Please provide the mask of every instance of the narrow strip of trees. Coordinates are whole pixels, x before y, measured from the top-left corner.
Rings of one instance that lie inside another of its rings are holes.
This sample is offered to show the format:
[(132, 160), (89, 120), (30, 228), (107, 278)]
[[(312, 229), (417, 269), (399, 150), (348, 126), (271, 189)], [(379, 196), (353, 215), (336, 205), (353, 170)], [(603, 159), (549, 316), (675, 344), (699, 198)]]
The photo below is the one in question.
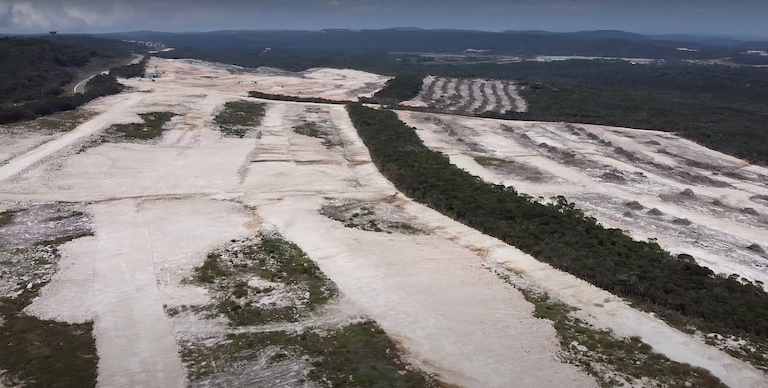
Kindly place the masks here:
[(301, 97), (285, 95), (274, 94), (270, 94), (256, 91), (251, 91), (248, 93), (250, 97), (269, 100), (284, 101), (294, 102), (313, 103), (336, 104), (345, 104), (350, 101), (345, 101), (331, 100), (323, 98), (317, 97)]
[(631, 301), (641, 308), (652, 311), (672, 323), (692, 325), (704, 331), (748, 337), (764, 341), (768, 339), (768, 295), (762, 288), (752, 284), (743, 284), (735, 277), (722, 277), (699, 265), (688, 255), (673, 256), (654, 242), (635, 241), (621, 230), (605, 228), (561, 196), (553, 204), (542, 204), (512, 188), (488, 183), (453, 165), (445, 155), (428, 149), (421, 141), (413, 128), (406, 126), (393, 112), (371, 109), (358, 104), (349, 104), (348, 109), (351, 118), (379, 170), (406, 195), (454, 219), (516, 247), (540, 260)]
[(386, 105), (396, 105), (402, 102), (414, 98), (420, 93), (423, 83), (423, 76), (419, 74), (401, 74), (387, 81), (384, 88), (373, 95), (372, 98), (364, 99), (364, 102), (368, 102)]

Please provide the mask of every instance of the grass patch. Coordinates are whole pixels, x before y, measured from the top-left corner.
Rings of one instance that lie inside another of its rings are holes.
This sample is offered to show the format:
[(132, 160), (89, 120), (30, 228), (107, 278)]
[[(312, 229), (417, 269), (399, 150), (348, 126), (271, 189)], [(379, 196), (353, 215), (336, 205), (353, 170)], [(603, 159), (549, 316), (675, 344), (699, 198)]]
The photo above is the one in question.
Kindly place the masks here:
[[(342, 143), (339, 135), (324, 128), (319, 123), (313, 122), (307, 122), (293, 127), (294, 132), (303, 135), (311, 137), (318, 138), (323, 140), (322, 144), (327, 148), (330, 149), (334, 147), (341, 147)], [(329, 123), (325, 122), (321, 124), (333, 125)]]
[(11, 224), (13, 222), (14, 214), (16, 212), (10, 211), (3, 211), (5, 212), (0, 212), (0, 227)]
[[(209, 254), (203, 264), (195, 269), (193, 281), (209, 289), (214, 297), (211, 314), (226, 316), (233, 326), (257, 325), (276, 321), (295, 322), (320, 306), (325, 304), (338, 293), (334, 284), (322, 273), (314, 262), (296, 245), (278, 236), (261, 235), (254, 239), (234, 241), (232, 245)], [(281, 300), (275, 304), (266, 304), (262, 302), (265, 297)]]
[(318, 138), (323, 138), (323, 132), (320, 131), (317, 123), (313, 122), (310, 122), (299, 125), (293, 127), (294, 132), (307, 136)]
[[(232, 241), (229, 245), (211, 252), (202, 265), (195, 269), (191, 282), (206, 287), (213, 297), (214, 304), (206, 306), (163, 306), (170, 317), (185, 313), (197, 314), (206, 318), (226, 317), (232, 325), (229, 334), (202, 340), (181, 341), (181, 357), (186, 366), (191, 387), (224, 386), (274, 386), (281, 382), (292, 381), (302, 384), (312, 382), (321, 387), (395, 388), (427, 388), (440, 386), (432, 377), (407, 364), (399, 355), (397, 346), (375, 322), (367, 321), (341, 324), (321, 325), (322, 329), (313, 329), (318, 324), (302, 319), (338, 295), (337, 288), (297, 246), (275, 234), (264, 233), (252, 238)], [(273, 325), (258, 327), (267, 323), (295, 323), (288, 329)], [(276, 306), (264, 305), (264, 299), (279, 302)]]
[(123, 142), (146, 141), (155, 139), (161, 136), (164, 131), (165, 124), (171, 120), (176, 114), (169, 112), (155, 112), (140, 115), (144, 121), (143, 123), (122, 124), (114, 125), (105, 132), (106, 141), (113, 142)]
[(16, 298), (0, 298), (0, 349), (0, 371), (3, 371), (2, 381), (5, 386), (29, 388), (79, 388), (96, 386), (98, 356), (97, 356), (92, 323), (72, 324), (50, 320), (44, 320), (22, 313), (23, 309), (31, 303), (44, 283), (38, 283), (34, 287), (26, 289)]
[(214, 118), (214, 122), (225, 137), (232, 137), (243, 138), (261, 124), (266, 111), (264, 103), (260, 103), (245, 101), (232, 101), (225, 104), (223, 111)]
[(665, 356), (655, 352), (651, 347), (636, 337), (626, 339), (618, 338), (608, 331), (596, 329), (582, 320), (575, 318), (571, 314), (575, 309), (546, 295), (522, 289), (525, 298), (535, 306), (534, 316), (551, 321), (558, 334), (564, 357), (567, 361), (575, 364), (597, 379), (598, 383), (605, 388), (637, 383), (647, 384), (647, 379), (654, 380), (664, 386), (685, 387), (727, 387), (720, 380), (705, 369), (672, 361)]
[(54, 113), (49, 115), (40, 117), (34, 120), (14, 123), (5, 125), (5, 127), (12, 129), (27, 129), (40, 130), (53, 133), (60, 132), (69, 132), (96, 115), (94, 113), (81, 110), (75, 110), (71, 111), (67, 111)]
[(401, 218), (394, 214), (395, 210), (391, 211), (389, 215), (381, 214), (381, 209), (377, 209), (377, 206), (372, 203), (353, 201), (339, 203), (327, 203), (320, 207), (320, 214), (337, 221), (343, 223), (345, 227), (375, 232), (408, 234), (413, 235), (423, 235), (428, 234), (426, 231), (411, 224), (403, 220), (388, 219), (391, 218)]
[(396, 344), (374, 323), (369, 321), (350, 325), (322, 333), (307, 331), (300, 333), (291, 333), (280, 331), (228, 335), (226, 341), (209, 347), (203, 346), (185, 348), (180, 356), (190, 370), (190, 377), (193, 381), (217, 372), (216, 365), (241, 365), (257, 361), (261, 355), (253, 349), (279, 348), (270, 359), (270, 363), (279, 363), (308, 356), (311, 367), (307, 375), (308, 379), (324, 387), (345, 388), (412, 388), (439, 387), (438, 383), (428, 376), (415, 370), (399, 358)]

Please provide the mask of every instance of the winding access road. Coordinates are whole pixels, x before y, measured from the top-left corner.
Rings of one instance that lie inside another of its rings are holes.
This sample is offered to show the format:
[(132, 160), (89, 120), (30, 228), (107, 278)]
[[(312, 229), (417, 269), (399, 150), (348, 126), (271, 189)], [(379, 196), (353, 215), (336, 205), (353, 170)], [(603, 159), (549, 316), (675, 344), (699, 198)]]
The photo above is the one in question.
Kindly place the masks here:
[[(84, 86), (94, 77), (99, 74), (105, 71), (100, 71), (92, 75), (75, 85), (74, 90), (74, 94), (81, 94), (85, 92)], [(128, 65), (134, 64), (138, 64), (142, 60), (144, 56), (139, 54), (132, 54), (134, 58)]]

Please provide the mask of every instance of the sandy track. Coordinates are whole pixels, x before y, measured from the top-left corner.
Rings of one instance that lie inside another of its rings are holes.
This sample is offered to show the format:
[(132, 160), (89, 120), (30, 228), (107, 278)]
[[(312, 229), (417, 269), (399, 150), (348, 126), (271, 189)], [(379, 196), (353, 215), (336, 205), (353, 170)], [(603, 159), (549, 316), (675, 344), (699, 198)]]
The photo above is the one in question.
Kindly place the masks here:
[(74, 242), (75, 250), (65, 245), (66, 265), (27, 310), (40, 317), (73, 321), (94, 320), (99, 360), (98, 387), (185, 387), (185, 370), (179, 358), (174, 330), (163, 309), (164, 301), (191, 267), (200, 263), (203, 257), (199, 254), (233, 237), (247, 233), (244, 226), (250, 218), (238, 205), (215, 201), (196, 200), (184, 201), (146, 201), (124, 200), (93, 205), (88, 208), (95, 218), (96, 237)]
[(114, 123), (114, 117), (121, 114), (139, 101), (142, 96), (134, 94), (130, 95), (123, 95), (123, 100), (107, 112), (101, 114), (89, 121), (79, 126), (74, 130), (44, 144), (24, 154), (14, 158), (4, 165), (0, 167), (0, 181), (7, 179), (21, 172), (46, 158), (51, 156), (77, 141), (86, 137), (92, 135)]
[(438, 237), (419, 237), (379, 234), (348, 229), (315, 213), (316, 204), (295, 197), (273, 205), (261, 206), (258, 211), (266, 221), (275, 225), (289, 238), (305, 250), (351, 299), (361, 306), (394, 338), (409, 350), (409, 356), (451, 383), (466, 387), (508, 387), (512, 384), (526, 387), (593, 386), (591, 382), (572, 367), (567, 367), (554, 357), (558, 348), (553, 328), (544, 322), (530, 319), (532, 307), (520, 294), (485, 268), (473, 252)]
[[(323, 196), (331, 194), (328, 188), (333, 182), (318, 183), (302, 179), (303, 195), (282, 196), (277, 203), (268, 196), (245, 193), (244, 201), (256, 206), (265, 223), (274, 226), (308, 253), (351, 300), (361, 307), (406, 348), (411, 359), (451, 383), (466, 387), (508, 387), (513, 381), (524, 386), (594, 386), (594, 382), (573, 367), (561, 363), (555, 355), (558, 350), (555, 332), (547, 322), (531, 318), (532, 307), (520, 293), (482, 266), (483, 261), (473, 252), (441, 238), (382, 234), (349, 229), (316, 213)], [(379, 199), (396, 193), (392, 185), (379, 174), (344, 109), (332, 105), (327, 110), (345, 145), (349, 161), (334, 168), (339, 175), (327, 176), (327, 180), (354, 180), (360, 185), (356, 190), (336, 190), (335, 195)], [(262, 139), (295, 137), (287, 132), (285, 104), (270, 104), (264, 123)], [(249, 168), (250, 175), (260, 177), (260, 182), (287, 174), (274, 163), (253, 163)], [(308, 152), (317, 153), (292, 140), (281, 160), (303, 160)], [(313, 168), (306, 165), (294, 165), (290, 171), (302, 177), (301, 170)], [(328, 155), (329, 162), (339, 163), (339, 159)], [(530, 373), (533, 369), (548, 372)]]
[(615, 296), (539, 261), (513, 247), (509, 246), (498, 240), (482, 234), (457, 222), (448, 221), (441, 214), (406, 201), (403, 205), (408, 213), (432, 225), (440, 225), (437, 231), (440, 235), (450, 239), (467, 248), (482, 252), (488, 259), (516, 272), (525, 279), (541, 287), (552, 296), (581, 310), (580, 315), (595, 326), (612, 330), (616, 334), (624, 337), (637, 336), (660, 353), (675, 361), (705, 368), (731, 387), (764, 387), (768, 382), (768, 376), (751, 366), (705, 344), (701, 341), (670, 327), (660, 320), (651, 315), (634, 309)]

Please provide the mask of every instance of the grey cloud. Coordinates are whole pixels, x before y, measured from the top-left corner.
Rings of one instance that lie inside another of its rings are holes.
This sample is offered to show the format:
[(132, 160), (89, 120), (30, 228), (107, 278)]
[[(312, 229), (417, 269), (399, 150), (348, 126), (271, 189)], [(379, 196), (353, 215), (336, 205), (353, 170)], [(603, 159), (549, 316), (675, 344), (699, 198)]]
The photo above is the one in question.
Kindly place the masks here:
[(493, 30), (518, 29), (543, 29), (557, 31), (569, 31), (591, 29), (621, 29), (645, 33), (712, 33), (768, 36), (768, 24), (764, 23), (762, 16), (768, 14), (768, 2), (755, 0), (644, 0), (415, 0), (125, 0), (0, 0), (0, 33), (29, 33), (55, 29), (65, 32), (98, 32), (148, 29), (166, 31), (201, 31), (225, 29), (309, 29), (332, 28), (378, 28), (412, 26), (427, 28), (459, 28)]

